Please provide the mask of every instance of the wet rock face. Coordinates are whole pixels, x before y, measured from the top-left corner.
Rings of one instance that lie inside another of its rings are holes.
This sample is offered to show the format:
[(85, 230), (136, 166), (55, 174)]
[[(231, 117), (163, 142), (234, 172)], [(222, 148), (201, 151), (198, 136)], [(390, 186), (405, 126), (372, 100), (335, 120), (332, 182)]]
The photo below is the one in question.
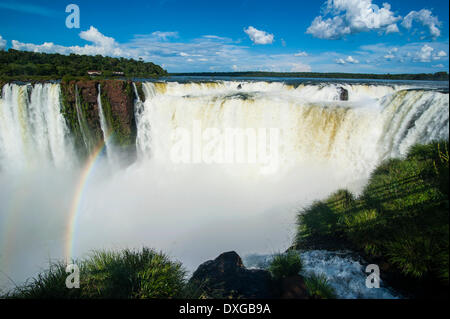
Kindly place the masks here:
[(341, 87), (339, 88), (340, 92), (340, 100), (343, 101), (348, 101), (349, 97), (349, 95), (348, 90), (345, 89)]
[[(61, 87), (63, 107), (63, 114), (76, 139), (76, 144), (82, 146), (80, 130), (76, 105), (76, 100), (79, 99), (79, 104), (84, 117), (86, 121), (92, 145), (98, 145), (102, 143), (103, 139), (103, 134), (100, 123), (98, 98), (100, 85), (103, 112), (107, 118), (109, 128), (114, 131), (114, 138), (116, 143), (121, 147), (125, 148), (127, 152), (132, 152), (131, 146), (134, 145), (136, 134), (136, 127), (134, 115), (134, 105), (135, 95), (133, 90), (131, 81), (115, 80), (87, 80), (85, 81), (72, 81), (68, 83), (61, 83)], [(78, 98), (75, 92), (78, 91)]]
[(247, 298), (251, 299), (266, 298), (274, 298), (271, 276), (269, 272), (264, 270), (250, 270), (245, 268), (239, 255), (235, 252), (228, 252), (222, 254), (213, 260), (208, 261), (200, 265), (189, 281), (190, 285), (199, 291), (200, 297), (207, 298)]

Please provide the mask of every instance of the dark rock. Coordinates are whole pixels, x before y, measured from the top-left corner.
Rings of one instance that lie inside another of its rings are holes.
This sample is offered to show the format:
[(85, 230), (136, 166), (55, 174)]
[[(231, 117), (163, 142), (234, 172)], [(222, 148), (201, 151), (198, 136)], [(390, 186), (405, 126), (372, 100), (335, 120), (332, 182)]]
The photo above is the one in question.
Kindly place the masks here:
[(284, 278), (281, 282), (281, 299), (309, 299), (309, 297), (305, 283), (303, 277), (298, 275), (292, 277)]
[(341, 87), (339, 88), (340, 92), (340, 100), (343, 101), (348, 101), (349, 97), (348, 90), (345, 89)]
[(189, 281), (189, 284), (193, 291), (197, 291), (198, 297), (207, 298), (235, 298), (262, 299), (273, 298), (272, 280), (269, 272), (264, 270), (250, 270), (245, 268), (239, 255), (235, 252), (228, 252), (220, 255), (214, 260), (207, 261), (199, 266)]
[(242, 89), (242, 85), (240, 83), (237, 87), (238, 90)]

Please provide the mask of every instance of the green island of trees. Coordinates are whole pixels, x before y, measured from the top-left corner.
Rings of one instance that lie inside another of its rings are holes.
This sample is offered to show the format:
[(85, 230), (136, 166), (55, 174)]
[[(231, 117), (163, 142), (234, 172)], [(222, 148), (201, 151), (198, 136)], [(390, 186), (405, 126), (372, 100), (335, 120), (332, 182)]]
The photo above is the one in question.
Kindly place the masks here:
[(0, 51), (0, 80), (6, 81), (17, 80), (21, 81), (32, 80), (55, 80), (65, 78), (71, 78), (84, 77), (88, 76), (88, 71), (100, 71), (102, 77), (120, 76), (129, 78), (133, 77), (150, 78), (163, 76), (167, 75), (167, 71), (155, 64), (150, 62), (139, 61), (132, 59), (105, 57), (99, 55), (93, 56), (72, 54), (68, 55), (40, 53), (21, 51), (10, 49), (7, 51)]

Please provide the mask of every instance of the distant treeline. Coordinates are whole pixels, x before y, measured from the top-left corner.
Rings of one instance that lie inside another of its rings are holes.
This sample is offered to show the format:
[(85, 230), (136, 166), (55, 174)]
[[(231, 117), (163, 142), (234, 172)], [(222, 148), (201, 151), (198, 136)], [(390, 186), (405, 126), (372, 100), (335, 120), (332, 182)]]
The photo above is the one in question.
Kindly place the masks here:
[(167, 75), (167, 72), (161, 67), (150, 62), (139, 61), (132, 59), (105, 57), (99, 55), (93, 56), (72, 54), (68, 55), (40, 53), (21, 51), (10, 49), (7, 51), (0, 51), (0, 78), (15, 79), (19, 80), (23, 78), (48, 79), (60, 79), (64, 77), (74, 77), (87, 76), (87, 71), (98, 71), (102, 72), (102, 76), (112, 76), (116, 72), (123, 72), (123, 76), (128, 77), (144, 77), (142, 78), (157, 77)]
[(295, 73), (287, 72), (288, 73), (280, 72), (253, 72), (216, 72), (182, 73), (172, 73), (171, 76), (193, 76), (216, 77), (275, 77), (298, 78), (318, 78), (341, 79), (366, 79), (389, 80), (419, 80), (442, 81), (449, 81), (449, 76), (447, 72), (439, 72), (432, 74), (378, 74), (347, 73), (321, 73), (305, 72)]

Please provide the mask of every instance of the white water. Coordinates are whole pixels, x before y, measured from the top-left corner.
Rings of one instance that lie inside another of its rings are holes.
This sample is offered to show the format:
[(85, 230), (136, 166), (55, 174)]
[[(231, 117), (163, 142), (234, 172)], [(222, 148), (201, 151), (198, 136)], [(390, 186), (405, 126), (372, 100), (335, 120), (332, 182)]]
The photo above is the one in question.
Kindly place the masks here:
[(0, 170), (19, 170), (36, 167), (45, 166), (52, 163), (57, 167), (70, 168), (77, 162), (71, 138), (63, 117), (61, 113), (60, 94), (60, 87), (56, 84), (37, 84), (33, 87), (25, 85), (6, 84), (3, 88), (2, 97), (0, 101)]
[(108, 163), (111, 168), (115, 168), (117, 163), (117, 159), (115, 155), (116, 155), (115, 146), (112, 142), (110, 137), (111, 131), (106, 120), (102, 104), (101, 95), (101, 86), (99, 83), (98, 88), (98, 93), (97, 102), (99, 111), (99, 115), (100, 125), (103, 135), (103, 138), (105, 142), (106, 150), (106, 155), (108, 162)]
[[(315, 250), (313, 251), (299, 252), (303, 265), (303, 269), (300, 274), (306, 277), (313, 275), (324, 275), (339, 299), (390, 299), (401, 298), (401, 295), (384, 286), (383, 281), (380, 279), (380, 288), (367, 288), (365, 284), (368, 273), (363, 272), (365, 269), (359, 260), (347, 252), (335, 252)], [(251, 255), (244, 258), (245, 267), (259, 269), (266, 269), (269, 265), (272, 259), (272, 255)]]
[[(107, 159), (101, 159), (86, 183), (78, 212), (74, 246), (76, 256), (83, 256), (91, 249), (147, 246), (162, 250), (179, 259), (192, 271), (204, 260), (212, 259), (224, 251), (235, 250), (242, 255), (250, 253), (271, 253), (286, 249), (292, 241), (296, 211), (315, 200), (323, 198), (340, 187), (359, 192), (373, 168), (384, 159), (395, 156), (404, 156), (411, 145), (448, 137), (448, 94), (427, 90), (404, 91), (405, 86), (343, 85), (302, 85), (297, 88), (279, 83), (226, 81), (219, 83), (158, 84), (144, 83), (145, 102), (137, 99), (135, 106), (138, 161), (129, 167), (110, 171)], [(76, 163), (71, 140), (60, 111), (59, 86), (55, 84), (31, 86), (31, 101), (27, 101), (26, 86), (5, 85), (0, 103), (0, 189), (0, 270), (19, 282), (32, 275), (51, 258), (63, 258), (64, 232), (77, 181), (78, 168), (62, 174), (59, 167)], [(260, 165), (236, 164), (173, 164), (170, 159), (170, 151), (176, 141), (169, 138), (178, 127), (192, 129), (193, 121), (200, 121), (204, 128), (279, 128), (281, 132), (280, 165), (275, 173), (262, 175)], [(349, 91), (349, 101), (339, 101), (340, 86)], [(99, 119), (104, 135), (108, 129), (100, 107)], [(42, 121), (32, 120), (31, 110), (39, 110)], [(84, 114), (77, 102), (81, 128)], [(24, 169), (28, 162), (36, 163), (35, 169)], [(55, 167), (41, 170), (40, 165)]]
[[(386, 158), (404, 156), (414, 143), (426, 143), (435, 139), (448, 137), (448, 94), (422, 90), (406, 91), (404, 86), (397, 87), (358, 85), (302, 85), (296, 88), (280, 83), (253, 82), (195, 83), (182, 84), (172, 83), (144, 83), (146, 98), (144, 111), (137, 116), (138, 130), (137, 144), (141, 154), (146, 154), (150, 150), (155, 161), (165, 163), (171, 158), (170, 152), (178, 141), (173, 139), (178, 128), (185, 128), (194, 133), (194, 120), (201, 124), (203, 129), (216, 128), (223, 130), (230, 128), (278, 128), (281, 132), (279, 176), (285, 174), (293, 169), (304, 168), (337, 171), (330, 176), (343, 186), (348, 185), (357, 193), (361, 181), (365, 180), (376, 165)], [(260, 167), (233, 167), (230, 171), (239, 175), (260, 174)], [(349, 93), (349, 102), (339, 101), (340, 87), (347, 89)], [(218, 142), (212, 152), (217, 153), (222, 151), (222, 145)]]

